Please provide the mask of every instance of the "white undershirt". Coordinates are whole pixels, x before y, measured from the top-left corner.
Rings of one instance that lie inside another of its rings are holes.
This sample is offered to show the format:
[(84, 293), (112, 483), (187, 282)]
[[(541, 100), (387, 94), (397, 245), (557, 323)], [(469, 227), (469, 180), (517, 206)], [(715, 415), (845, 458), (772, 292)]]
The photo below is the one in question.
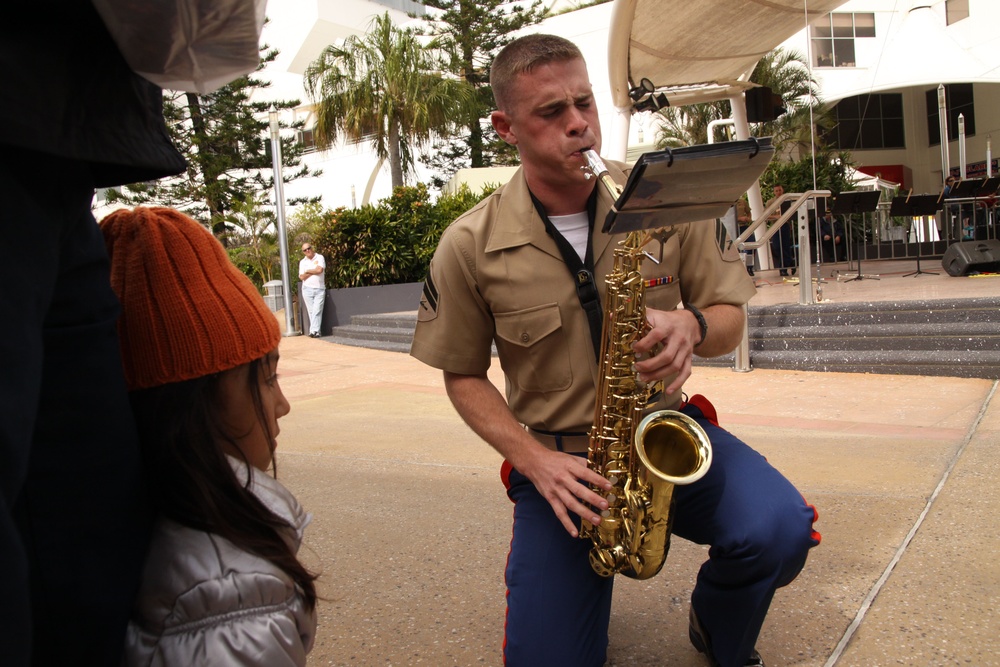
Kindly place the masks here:
[(581, 261), (585, 261), (588, 238), (589, 217), (586, 211), (568, 215), (558, 216), (549, 216), (551, 223), (572, 246), (580, 257)]

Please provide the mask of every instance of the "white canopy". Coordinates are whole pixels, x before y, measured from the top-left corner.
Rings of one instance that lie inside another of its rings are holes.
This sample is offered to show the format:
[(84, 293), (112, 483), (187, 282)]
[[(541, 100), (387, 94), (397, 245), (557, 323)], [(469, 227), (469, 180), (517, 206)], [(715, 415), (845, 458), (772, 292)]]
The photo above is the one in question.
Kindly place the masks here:
[(609, 42), (609, 67), (614, 105), (620, 109), (630, 108), (632, 102), (629, 97), (630, 80), (636, 87), (644, 77), (674, 106), (710, 101), (732, 97), (751, 87), (747, 80), (758, 60), (814, 20), (844, 4), (845, 0), (615, 0)]

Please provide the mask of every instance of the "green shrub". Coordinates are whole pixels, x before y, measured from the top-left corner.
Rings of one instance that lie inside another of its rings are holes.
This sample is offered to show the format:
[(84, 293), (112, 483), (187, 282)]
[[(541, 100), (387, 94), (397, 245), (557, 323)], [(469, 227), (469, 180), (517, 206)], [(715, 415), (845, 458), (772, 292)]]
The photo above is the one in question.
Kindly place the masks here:
[(375, 204), (353, 209), (339, 208), (323, 219), (316, 230), (313, 244), (327, 260), (326, 283), (328, 288), (371, 286), (418, 282), (424, 279), (429, 263), (443, 231), (457, 217), (473, 206), (495, 188), (487, 188), (476, 196), (465, 186), (455, 195), (441, 196), (437, 202), (431, 203), (426, 185), (397, 187), (391, 196)]

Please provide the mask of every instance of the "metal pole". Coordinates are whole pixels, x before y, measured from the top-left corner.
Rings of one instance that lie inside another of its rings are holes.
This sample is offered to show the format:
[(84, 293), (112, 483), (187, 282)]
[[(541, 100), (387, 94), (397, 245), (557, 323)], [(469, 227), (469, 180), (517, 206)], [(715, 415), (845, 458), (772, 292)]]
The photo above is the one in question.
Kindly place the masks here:
[(282, 160), (278, 118), (277, 110), (272, 109), (269, 113), (272, 155), (272, 161), (278, 237), (286, 324), (284, 336), (291, 336), (301, 335), (294, 329), (293, 318), (293, 312), (284, 209), (285, 202), (283, 192)]
[[(744, 325), (743, 334), (737, 347), (734, 351), (734, 362), (733, 371), (738, 372), (750, 372), (752, 368), (749, 347), (749, 318), (748, 307), (745, 303), (742, 307)], [(737, 140), (747, 140), (750, 136), (744, 95), (740, 94), (729, 98), (732, 111), (732, 118)], [(748, 192), (748, 201), (751, 213), (751, 220), (757, 220), (763, 213), (763, 202), (760, 191), (759, 179), (752, 184)], [(769, 268), (765, 260), (761, 258), (762, 268)], [(755, 241), (757, 237), (756, 233), (748, 240)]]
[[(724, 125), (735, 125), (735, 119), (717, 119), (709, 122), (707, 129), (707, 143), (711, 144), (715, 143), (715, 128)], [(738, 99), (742, 99), (742, 97)]]
[(986, 174), (987, 178), (992, 177), (992, 168), (991, 145), (991, 137), (992, 136), (988, 135), (986, 141)]
[[(815, 303), (814, 299), (812, 281), (812, 267), (810, 253), (810, 236), (807, 206), (803, 205), (797, 209), (799, 256), (798, 261), (799, 283), (799, 304), (806, 305), (811, 305)], [(820, 248), (816, 248), (819, 255)]]
[(964, 114), (960, 113), (958, 117), (959, 147), (960, 177), (962, 180), (966, 180), (966, 145), (965, 122)]
[(946, 180), (950, 173), (949, 143), (948, 132), (948, 123), (946, 99), (945, 88), (943, 84), (939, 84), (937, 91), (938, 100), (939, 122), (939, 128), (941, 148), (942, 180), (942, 184)]

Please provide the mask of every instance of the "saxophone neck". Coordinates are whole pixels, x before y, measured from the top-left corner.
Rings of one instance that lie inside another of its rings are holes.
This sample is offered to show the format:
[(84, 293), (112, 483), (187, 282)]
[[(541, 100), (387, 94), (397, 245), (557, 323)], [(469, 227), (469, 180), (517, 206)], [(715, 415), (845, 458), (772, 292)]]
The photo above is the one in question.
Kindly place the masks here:
[(581, 152), (587, 164), (582, 168), (589, 179), (592, 176), (596, 177), (603, 185), (613, 199), (617, 199), (621, 193), (622, 189), (612, 178), (605, 163), (595, 151), (591, 149)]

